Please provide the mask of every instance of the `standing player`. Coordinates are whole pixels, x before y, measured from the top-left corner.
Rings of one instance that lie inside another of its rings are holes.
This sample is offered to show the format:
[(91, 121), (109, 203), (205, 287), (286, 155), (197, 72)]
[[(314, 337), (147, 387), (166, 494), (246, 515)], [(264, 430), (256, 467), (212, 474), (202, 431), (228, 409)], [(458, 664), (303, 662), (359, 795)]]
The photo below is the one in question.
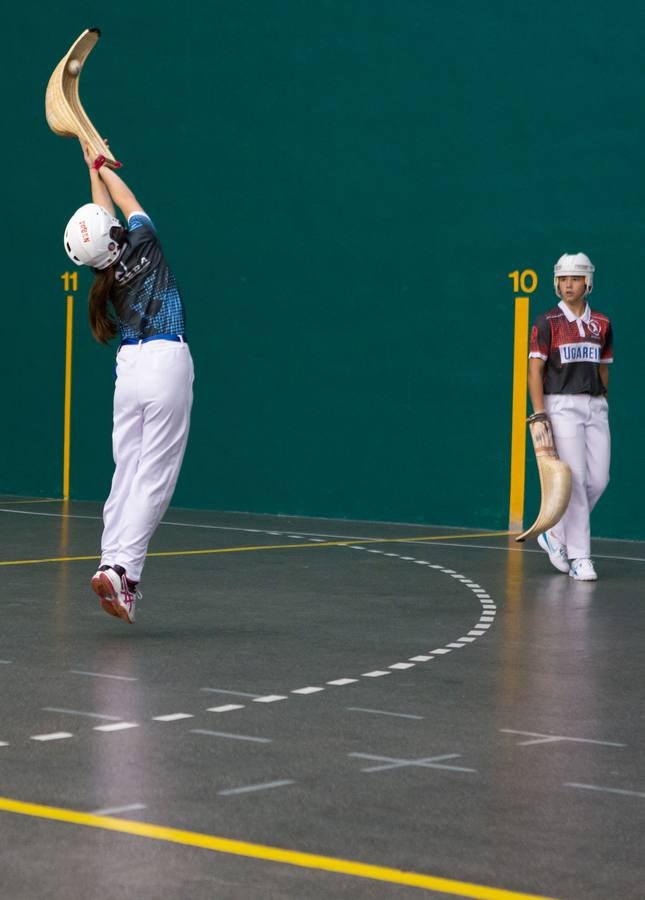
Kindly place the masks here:
[(584, 253), (562, 255), (554, 267), (555, 293), (561, 299), (557, 306), (537, 317), (531, 330), (528, 378), (528, 388), (534, 412), (546, 412), (549, 416), (559, 457), (570, 466), (572, 474), (572, 494), (566, 513), (552, 529), (538, 536), (538, 545), (547, 552), (554, 567), (580, 581), (595, 581), (597, 577), (590, 555), (590, 513), (609, 482), (610, 438), (608, 419), (608, 364), (613, 363), (612, 330), (609, 319), (601, 313), (592, 311), (586, 299), (593, 287), (594, 266)]
[[(193, 362), (185, 340), (184, 311), (176, 281), (166, 262), (156, 230), (130, 189), (116, 173), (102, 164), (102, 158), (93, 161), (88, 147), (83, 148), (90, 176), (92, 202), (81, 207), (69, 220), (64, 237), (66, 251), (75, 264), (92, 266), (96, 277), (89, 294), (89, 315), (92, 332), (99, 342), (106, 343), (119, 332), (120, 342), (116, 360), (117, 377), (114, 396), (113, 447), (115, 470), (110, 493), (104, 507), (101, 563), (90, 583), (106, 612), (133, 624), (137, 600), (141, 597), (137, 589), (150, 539), (172, 498), (186, 447), (192, 402)], [(126, 228), (115, 217), (114, 205), (120, 208), (127, 222)]]

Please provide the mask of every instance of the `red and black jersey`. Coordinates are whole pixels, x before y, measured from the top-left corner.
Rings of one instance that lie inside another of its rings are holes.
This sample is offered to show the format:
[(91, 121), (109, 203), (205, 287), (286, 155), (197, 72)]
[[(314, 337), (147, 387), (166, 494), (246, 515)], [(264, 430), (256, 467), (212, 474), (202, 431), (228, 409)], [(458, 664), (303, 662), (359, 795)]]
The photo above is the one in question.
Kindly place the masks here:
[(599, 365), (613, 362), (613, 344), (612, 327), (609, 319), (601, 313), (591, 310), (588, 303), (581, 318), (576, 317), (562, 300), (557, 306), (537, 317), (531, 329), (529, 358), (540, 358), (545, 361), (544, 374), (544, 394), (590, 394), (596, 396), (606, 393), (599, 373)]

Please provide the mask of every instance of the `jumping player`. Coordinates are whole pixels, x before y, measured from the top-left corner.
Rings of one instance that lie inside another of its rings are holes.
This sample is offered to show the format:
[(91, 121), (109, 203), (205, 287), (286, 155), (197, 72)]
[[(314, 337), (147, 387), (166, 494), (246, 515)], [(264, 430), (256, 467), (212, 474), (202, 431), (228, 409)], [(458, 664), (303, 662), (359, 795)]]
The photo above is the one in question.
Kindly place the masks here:
[[(101, 564), (90, 582), (105, 612), (133, 624), (137, 601), (141, 596), (137, 589), (150, 539), (169, 504), (179, 475), (188, 436), (194, 374), (192, 358), (185, 338), (184, 309), (175, 279), (167, 264), (154, 225), (126, 184), (115, 172), (93, 159), (88, 146), (82, 147), (90, 176), (92, 202), (81, 207), (71, 218), (63, 235), (66, 252), (75, 264), (91, 266), (96, 276), (89, 295), (89, 315), (92, 332), (98, 341), (105, 344), (118, 333), (121, 339), (117, 353), (112, 443), (115, 467), (110, 494), (104, 506)], [(127, 227), (115, 217), (115, 204), (122, 211)]]
[(612, 324), (605, 315), (590, 308), (586, 298), (592, 291), (594, 266), (584, 253), (562, 255), (554, 267), (554, 285), (559, 304), (536, 318), (531, 331), (528, 376), (528, 389), (534, 412), (546, 412), (549, 416), (559, 457), (570, 466), (572, 474), (572, 494), (566, 513), (552, 529), (538, 536), (538, 545), (546, 551), (554, 567), (579, 581), (595, 581), (597, 577), (590, 555), (590, 514), (609, 482), (610, 444), (607, 395), (609, 375), (608, 364), (613, 362)]

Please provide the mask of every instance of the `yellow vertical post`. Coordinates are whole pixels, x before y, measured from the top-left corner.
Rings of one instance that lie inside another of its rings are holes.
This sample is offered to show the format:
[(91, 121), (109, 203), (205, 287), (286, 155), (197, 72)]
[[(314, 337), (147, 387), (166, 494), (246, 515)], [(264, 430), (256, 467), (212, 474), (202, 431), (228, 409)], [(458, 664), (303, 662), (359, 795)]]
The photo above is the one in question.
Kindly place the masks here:
[(509, 524), (509, 531), (523, 531), (526, 441), (526, 407), (529, 307), (529, 296), (516, 296), (515, 303), (514, 346), (512, 412)]
[(68, 501), (70, 490), (70, 467), (71, 445), (71, 399), (72, 377), (72, 352), (73, 330), (73, 295), (69, 294), (67, 298), (66, 339), (65, 372), (64, 413), (63, 467), (63, 499)]

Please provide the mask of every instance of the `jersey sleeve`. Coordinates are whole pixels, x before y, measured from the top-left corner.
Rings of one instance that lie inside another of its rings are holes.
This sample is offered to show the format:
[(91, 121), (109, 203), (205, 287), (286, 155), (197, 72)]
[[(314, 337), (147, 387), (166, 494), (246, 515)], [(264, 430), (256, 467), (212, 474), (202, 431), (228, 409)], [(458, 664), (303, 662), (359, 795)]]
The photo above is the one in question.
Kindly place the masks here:
[(549, 324), (545, 316), (541, 315), (536, 318), (531, 330), (529, 348), (529, 358), (539, 358), (547, 362), (549, 354), (551, 342), (551, 333)]
[(613, 362), (613, 331), (611, 323), (609, 323), (607, 329), (603, 346), (601, 351), (600, 360), (600, 364), (609, 364)]
[(144, 226), (147, 227), (154, 232), (156, 232), (155, 226), (149, 216), (143, 210), (135, 210), (128, 218), (128, 230), (133, 231)]

